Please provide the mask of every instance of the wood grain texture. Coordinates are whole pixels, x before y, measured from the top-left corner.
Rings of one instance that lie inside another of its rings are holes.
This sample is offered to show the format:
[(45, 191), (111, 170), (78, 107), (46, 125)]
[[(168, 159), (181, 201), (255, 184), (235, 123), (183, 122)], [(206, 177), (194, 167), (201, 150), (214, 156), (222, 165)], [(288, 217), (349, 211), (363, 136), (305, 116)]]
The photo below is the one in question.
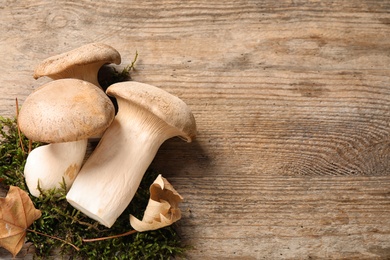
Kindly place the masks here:
[(0, 77), (0, 115), (13, 115), (15, 98), (21, 103), (30, 92), (49, 79), (32, 80), (32, 72), (37, 63), (46, 58), (90, 42), (100, 41), (112, 45), (122, 54), (123, 66), (130, 63), (137, 50), (140, 56), (132, 79), (158, 86), (180, 97), (192, 108), (198, 124), (198, 139), (189, 145), (176, 138), (163, 144), (152, 165), (156, 169), (162, 172), (185, 198), (183, 218), (178, 225), (183, 241), (193, 246), (187, 255), (189, 259), (390, 259), (390, 54), (390, 2), (377, 0), (342, 1), (159, 1), (130, 2), (126, 1), (0, 1), (0, 54), (2, 58)]

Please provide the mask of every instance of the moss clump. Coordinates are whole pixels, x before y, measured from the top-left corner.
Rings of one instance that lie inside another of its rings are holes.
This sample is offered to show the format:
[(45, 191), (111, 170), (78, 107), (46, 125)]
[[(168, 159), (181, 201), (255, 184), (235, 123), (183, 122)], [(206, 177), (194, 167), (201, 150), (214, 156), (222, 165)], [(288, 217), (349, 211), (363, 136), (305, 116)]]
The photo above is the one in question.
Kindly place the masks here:
[(128, 65), (121, 70), (123, 71), (118, 71), (115, 67), (108, 65), (106, 65), (101, 68), (100, 69), (98, 73), (98, 81), (101, 87), (105, 90), (111, 85), (115, 83), (131, 80), (130, 72), (134, 70), (135, 70), (135, 64), (138, 58), (138, 52), (136, 52), (132, 62)]
[[(17, 128), (16, 119), (0, 117), (0, 177), (5, 185), (12, 185), (17, 186), (23, 189), (23, 190), (27, 190), (27, 188), (23, 177), (23, 173), (26, 156), (27, 149), (29, 148), (29, 141), (20, 134), (22, 138), (19, 138), (19, 132)], [(39, 143), (33, 143), (32, 148), (38, 147)]]
[[(63, 255), (70, 259), (165, 259), (182, 254), (186, 248), (180, 242), (179, 236), (172, 226), (154, 231), (140, 233), (94, 242), (84, 242), (84, 238), (98, 238), (118, 235), (130, 230), (129, 213), (141, 218), (149, 198), (149, 186), (159, 174), (148, 169), (134, 198), (126, 210), (119, 218), (112, 228), (108, 229), (89, 218), (69, 205), (65, 198), (65, 187), (55, 190), (48, 191), (38, 198), (30, 196), (36, 208), (41, 210), (42, 214), (41, 218), (34, 222), (30, 229), (64, 240), (62, 241), (37, 234), (29, 231), (26, 238), (35, 246), (35, 258), (42, 259), (56, 258), (55, 255)], [(23, 175), (23, 170), (27, 154), (25, 150), (29, 145), (29, 141), (18, 131), (16, 120), (0, 117), (0, 176), (3, 184), (17, 186), (28, 192)], [(38, 147), (39, 143), (33, 143), (32, 147)], [(69, 244), (77, 245), (78, 251)]]

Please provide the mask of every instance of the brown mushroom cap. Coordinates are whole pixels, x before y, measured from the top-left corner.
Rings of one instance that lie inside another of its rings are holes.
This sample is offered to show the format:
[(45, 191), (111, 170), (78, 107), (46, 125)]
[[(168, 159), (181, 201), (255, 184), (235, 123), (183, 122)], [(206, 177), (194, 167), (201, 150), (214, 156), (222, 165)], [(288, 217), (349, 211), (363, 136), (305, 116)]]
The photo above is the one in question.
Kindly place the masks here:
[(36, 79), (43, 76), (47, 76), (53, 79), (68, 78), (78, 78), (83, 79), (81, 75), (78, 74), (78, 70), (83, 66), (92, 66), (97, 76), (97, 72), (102, 65), (110, 63), (120, 64), (121, 58), (120, 53), (111, 46), (101, 43), (91, 43), (72, 50), (46, 59), (36, 67), (33, 77)]
[(75, 141), (87, 138), (101, 133), (110, 125), (114, 118), (115, 113), (113, 104), (101, 89), (91, 83), (76, 79), (60, 79), (48, 83), (41, 86), (28, 96), (23, 104), (18, 117), (18, 123), (21, 131), (31, 140), (50, 143)]
[(116, 83), (108, 87), (106, 91), (107, 94), (114, 97), (119, 100), (122, 100), (126, 102), (132, 103), (148, 111), (169, 125), (175, 128), (180, 132), (179, 136), (188, 142), (190, 142), (196, 137), (196, 124), (195, 119), (189, 107), (179, 98), (171, 94), (164, 90), (154, 86), (142, 83), (131, 81), (127, 81), (125, 82)]

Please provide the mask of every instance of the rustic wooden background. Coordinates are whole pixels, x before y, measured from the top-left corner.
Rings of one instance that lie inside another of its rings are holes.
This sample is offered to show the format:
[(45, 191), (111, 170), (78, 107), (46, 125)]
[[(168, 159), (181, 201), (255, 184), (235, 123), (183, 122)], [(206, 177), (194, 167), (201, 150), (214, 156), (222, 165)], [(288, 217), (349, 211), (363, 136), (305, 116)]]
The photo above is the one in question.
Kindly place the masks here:
[[(390, 259), (390, 1), (379, 0), (333, 1), (310, 0), (250, 1), (231, 0), (167, 1), (100, 1), (0, 0), (0, 115), (14, 116), (16, 96), (21, 103), (32, 90), (49, 80), (32, 78), (32, 71), (39, 62), (48, 57), (93, 42), (103, 42), (112, 45), (122, 54), (123, 66), (129, 64), (137, 50), (140, 56), (132, 79), (158, 86), (182, 98), (192, 109), (197, 120), (199, 133), (196, 142), (189, 144), (174, 138), (163, 144), (153, 164), (154, 168), (164, 173), (186, 200), (182, 205), (183, 217), (179, 224), (179, 230), (184, 242), (194, 247), (186, 255), (190, 259)], [(10, 255), (2, 251), (1, 256), (6, 259)]]

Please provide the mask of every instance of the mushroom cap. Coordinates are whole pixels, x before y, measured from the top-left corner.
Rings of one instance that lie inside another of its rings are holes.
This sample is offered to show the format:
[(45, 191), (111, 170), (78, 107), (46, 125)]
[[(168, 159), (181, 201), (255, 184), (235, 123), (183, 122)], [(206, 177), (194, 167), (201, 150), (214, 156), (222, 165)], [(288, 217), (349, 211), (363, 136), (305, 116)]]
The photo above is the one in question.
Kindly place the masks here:
[(18, 116), (18, 123), (21, 131), (31, 140), (50, 143), (76, 141), (100, 134), (110, 125), (114, 118), (115, 112), (113, 104), (104, 92), (93, 84), (88, 82), (77, 79), (60, 79), (45, 84), (38, 88), (28, 96), (22, 106)]
[(108, 45), (101, 43), (91, 43), (58, 55), (53, 56), (46, 59), (39, 64), (35, 69), (33, 77), (36, 79), (43, 76), (48, 76), (57, 79), (62, 77), (55, 75), (68, 75), (67, 71), (72, 71), (72, 68), (79, 66), (91, 65), (92, 64), (97, 63), (98, 67), (102, 66), (104, 64), (110, 63), (121, 64), (121, 57), (118, 51), (112, 47)]
[[(120, 98), (136, 105), (148, 111), (169, 125), (175, 128), (181, 133), (178, 136), (190, 143), (196, 137), (196, 124), (195, 119), (190, 109), (184, 101), (162, 89), (148, 84), (131, 81), (127, 81), (125, 82), (115, 83), (107, 88), (106, 92), (107, 94), (116, 98)], [(119, 113), (121, 108), (119, 106)]]

